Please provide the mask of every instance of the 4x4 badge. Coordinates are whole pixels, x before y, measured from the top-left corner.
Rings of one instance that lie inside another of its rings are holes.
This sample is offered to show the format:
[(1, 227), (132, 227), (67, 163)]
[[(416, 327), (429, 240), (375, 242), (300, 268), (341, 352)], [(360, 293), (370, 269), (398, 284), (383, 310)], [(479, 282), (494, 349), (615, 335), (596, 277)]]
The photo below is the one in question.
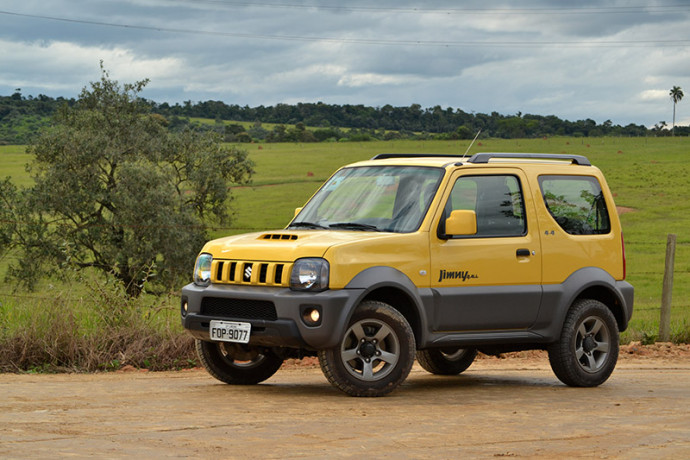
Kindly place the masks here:
[(476, 274), (470, 274), (469, 271), (454, 271), (440, 270), (439, 278), (438, 282), (448, 279), (461, 279), (463, 282), (469, 279), (477, 279), (480, 277)]

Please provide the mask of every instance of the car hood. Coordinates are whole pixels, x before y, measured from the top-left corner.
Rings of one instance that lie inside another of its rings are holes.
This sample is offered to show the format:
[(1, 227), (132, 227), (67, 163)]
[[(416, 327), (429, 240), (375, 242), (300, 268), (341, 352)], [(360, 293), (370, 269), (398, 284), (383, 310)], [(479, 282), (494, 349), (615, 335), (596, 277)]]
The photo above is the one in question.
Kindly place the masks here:
[(327, 250), (332, 247), (352, 243), (359, 243), (391, 237), (392, 233), (382, 232), (327, 230), (280, 230), (275, 231), (244, 234), (217, 239), (207, 243), (201, 251), (212, 254), (215, 259), (264, 261), (283, 262), (290, 262), (302, 257), (323, 257)]

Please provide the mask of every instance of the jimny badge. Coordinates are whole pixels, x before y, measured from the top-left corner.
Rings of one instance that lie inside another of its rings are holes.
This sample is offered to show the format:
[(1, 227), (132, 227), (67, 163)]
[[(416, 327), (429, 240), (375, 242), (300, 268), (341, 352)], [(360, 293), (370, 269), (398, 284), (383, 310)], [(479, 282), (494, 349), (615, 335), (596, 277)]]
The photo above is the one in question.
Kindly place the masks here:
[(477, 279), (480, 277), (476, 274), (470, 273), (469, 271), (465, 271), (459, 270), (461, 271), (440, 270), (438, 282), (451, 279), (461, 280), (464, 282), (470, 279)]

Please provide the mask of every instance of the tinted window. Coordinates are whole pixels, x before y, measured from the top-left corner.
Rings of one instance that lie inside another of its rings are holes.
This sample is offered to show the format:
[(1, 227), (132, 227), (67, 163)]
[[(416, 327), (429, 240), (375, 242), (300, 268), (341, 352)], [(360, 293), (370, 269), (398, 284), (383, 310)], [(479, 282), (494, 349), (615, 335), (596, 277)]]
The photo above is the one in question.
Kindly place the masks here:
[(610, 221), (607, 208), (600, 185), (596, 178), (585, 176), (540, 176), (539, 181), (543, 198), (547, 208), (556, 221), (563, 230), (570, 234), (578, 235), (605, 234), (610, 232)]
[(519, 182), (516, 176), (509, 175), (465, 176), (459, 178), (454, 185), (446, 209), (448, 214), (453, 210), (472, 210), (476, 212), (477, 218), (477, 232), (475, 236), (481, 237), (500, 236), (519, 236), (525, 234), (526, 229), (523, 198)]
[(366, 229), (396, 232), (411, 232), (416, 230), (420, 225), (436, 192), (445, 170), (439, 168), (391, 166), (374, 166), (345, 168), (334, 174), (315, 195), (291, 224), (295, 226), (301, 223), (313, 223), (320, 227), (344, 230)]

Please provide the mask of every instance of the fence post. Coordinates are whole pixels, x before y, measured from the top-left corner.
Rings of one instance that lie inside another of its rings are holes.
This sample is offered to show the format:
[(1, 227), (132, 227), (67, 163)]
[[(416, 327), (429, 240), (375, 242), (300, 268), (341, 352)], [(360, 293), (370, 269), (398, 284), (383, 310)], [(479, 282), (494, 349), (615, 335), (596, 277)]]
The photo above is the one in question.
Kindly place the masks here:
[(659, 331), (659, 339), (663, 342), (670, 342), (670, 322), (673, 284), (674, 266), (676, 243), (676, 234), (669, 234), (667, 240), (664, 277), (663, 282)]

